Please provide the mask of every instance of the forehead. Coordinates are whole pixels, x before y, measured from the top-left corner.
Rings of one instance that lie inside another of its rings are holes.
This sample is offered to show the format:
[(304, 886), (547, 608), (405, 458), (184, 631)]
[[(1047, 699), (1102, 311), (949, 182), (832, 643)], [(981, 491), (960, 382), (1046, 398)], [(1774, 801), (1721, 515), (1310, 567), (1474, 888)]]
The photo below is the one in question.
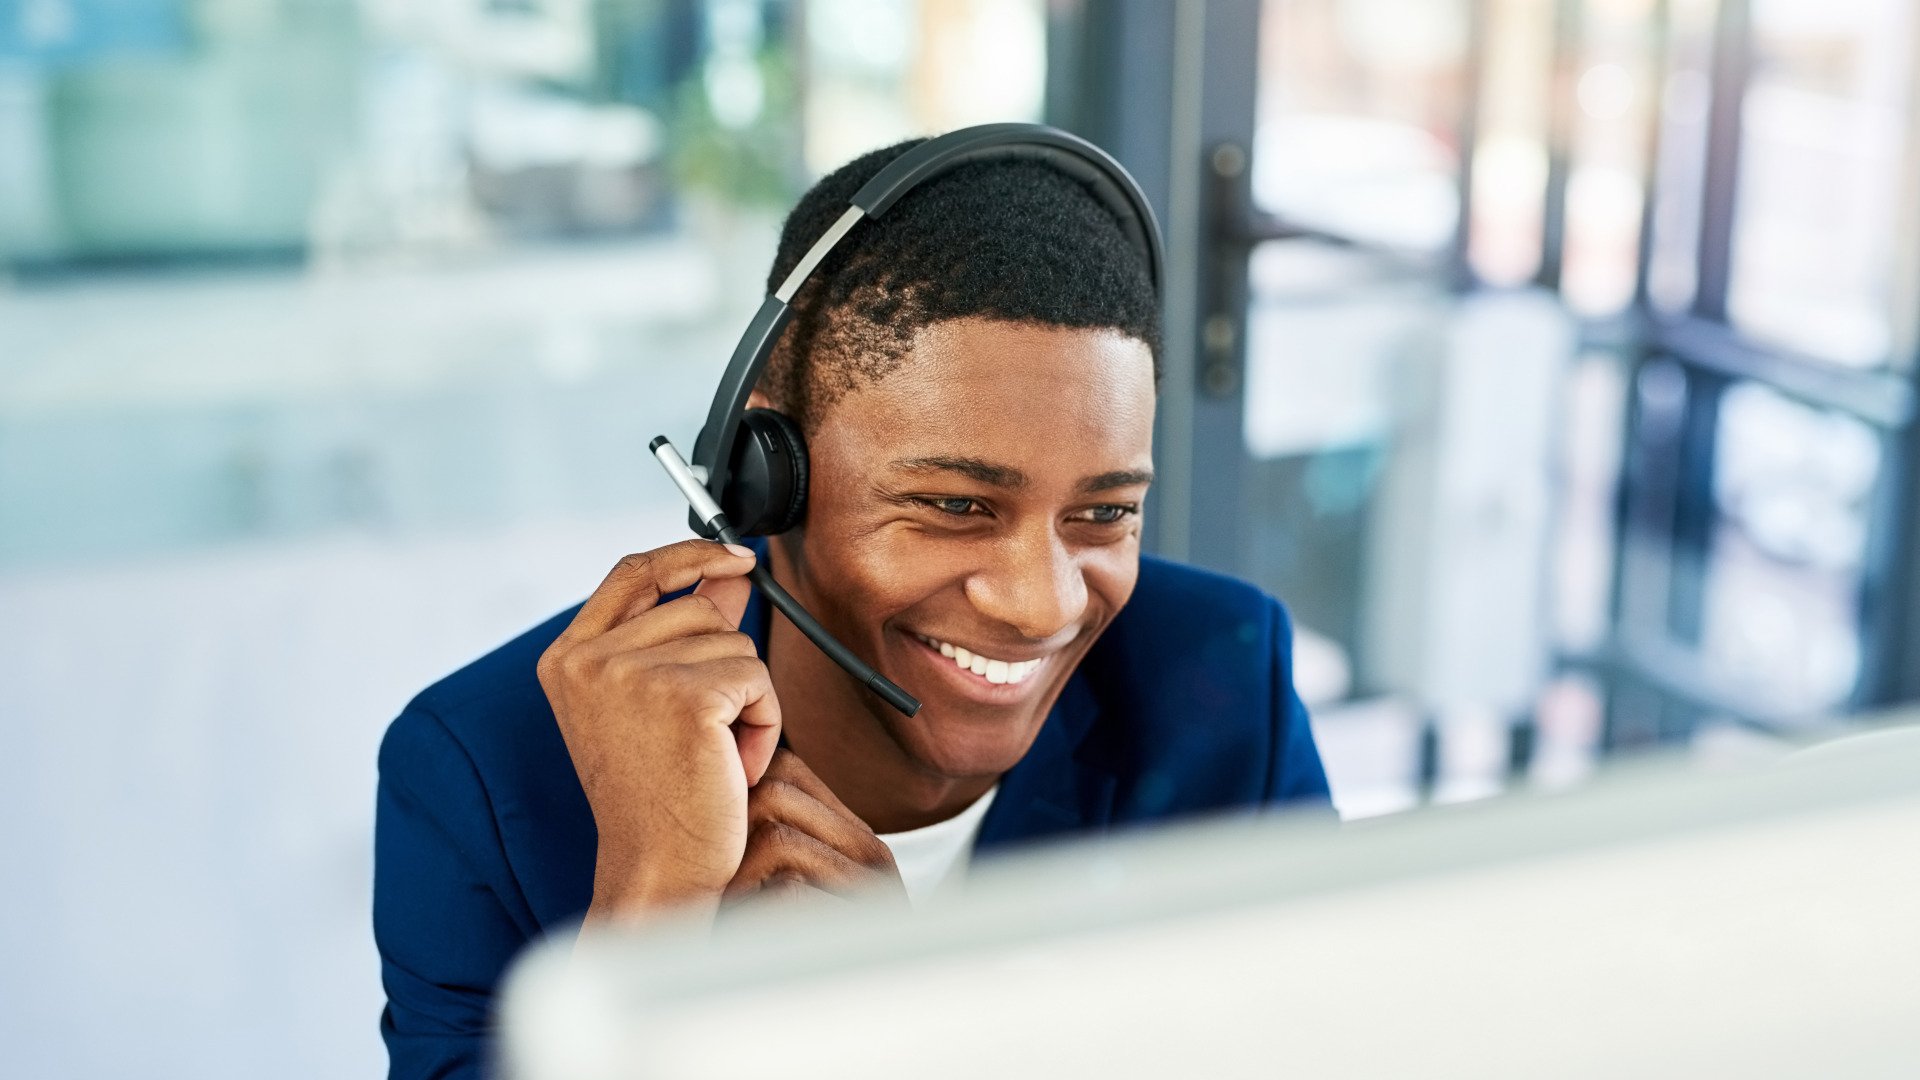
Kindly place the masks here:
[(813, 440), (865, 456), (965, 455), (1015, 466), (1036, 475), (1067, 469), (1099, 470), (1146, 465), (1150, 457), (1154, 398), (1153, 361), (1147, 345), (1118, 331), (963, 318), (934, 324), (920, 330), (903, 362), (885, 376), (849, 392), (824, 411)]

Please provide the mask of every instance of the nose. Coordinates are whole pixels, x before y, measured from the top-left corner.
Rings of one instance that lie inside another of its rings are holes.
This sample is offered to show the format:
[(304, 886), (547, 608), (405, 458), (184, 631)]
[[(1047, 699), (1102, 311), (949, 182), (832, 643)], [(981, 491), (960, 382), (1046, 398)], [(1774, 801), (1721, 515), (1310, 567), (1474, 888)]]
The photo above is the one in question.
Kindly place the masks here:
[(987, 617), (1012, 627), (1028, 640), (1041, 641), (1053, 637), (1081, 619), (1089, 599), (1084, 573), (1072, 553), (1050, 527), (1023, 530), (998, 548), (994, 561), (967, 578), (965, 593), (975, 608)]

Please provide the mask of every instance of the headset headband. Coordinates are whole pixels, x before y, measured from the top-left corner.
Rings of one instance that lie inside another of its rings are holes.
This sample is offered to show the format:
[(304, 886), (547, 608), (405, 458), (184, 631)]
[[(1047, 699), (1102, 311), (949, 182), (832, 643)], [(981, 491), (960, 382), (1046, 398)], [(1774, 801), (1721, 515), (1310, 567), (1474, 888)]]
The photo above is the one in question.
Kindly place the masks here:
[(1157, 223), (1142, 190), (1122, 166), (1104, 151), (1074, 135), (1043, 124), (1003, 123), (970, 127), (928, 140), (890, 162), (855, 194), (848, 209), (807, 251), (779, 287), (764, 300), (733, 352), (694, 447), (693, 464), (705, 470), (705, 487), (720, 500), (729, 482), (727, 457), (736, 440), (745, 404), (791, 315), (790, 302), (814, 270), (862, 218), (878, 218), (911, 189), (961, 165), (983, 160), (1039, 160), (1078, 180), (1114, 215), (1128, 241), (1147, 263), (1151, 283), (1158, 297), (1162, 284), (1162, 251)]

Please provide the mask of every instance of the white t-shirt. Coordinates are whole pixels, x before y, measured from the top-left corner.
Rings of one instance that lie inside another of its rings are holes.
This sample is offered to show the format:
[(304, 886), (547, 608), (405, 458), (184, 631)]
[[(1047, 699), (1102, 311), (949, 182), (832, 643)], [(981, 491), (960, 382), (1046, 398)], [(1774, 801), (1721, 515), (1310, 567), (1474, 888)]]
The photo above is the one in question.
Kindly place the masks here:
[(914, 830), (877, 836), (890, 850), (911, 903), (918, 906), (964, 879), (982, 822), (997, 793), (997, 785), (953, 818)]

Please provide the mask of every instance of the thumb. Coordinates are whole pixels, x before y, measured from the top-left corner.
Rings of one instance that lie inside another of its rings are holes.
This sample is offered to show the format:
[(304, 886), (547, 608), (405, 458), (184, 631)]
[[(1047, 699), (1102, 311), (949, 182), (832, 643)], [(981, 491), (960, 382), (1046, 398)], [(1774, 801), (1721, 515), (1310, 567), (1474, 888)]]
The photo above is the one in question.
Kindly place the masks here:
[(713, 602), (730, 624), (738, 628), (743, 618), (745, 609), (752, 589), (749, 579), (742, 577), (710, 578), (702, 579), (694, 589), (695, 593), (704, 596)]

